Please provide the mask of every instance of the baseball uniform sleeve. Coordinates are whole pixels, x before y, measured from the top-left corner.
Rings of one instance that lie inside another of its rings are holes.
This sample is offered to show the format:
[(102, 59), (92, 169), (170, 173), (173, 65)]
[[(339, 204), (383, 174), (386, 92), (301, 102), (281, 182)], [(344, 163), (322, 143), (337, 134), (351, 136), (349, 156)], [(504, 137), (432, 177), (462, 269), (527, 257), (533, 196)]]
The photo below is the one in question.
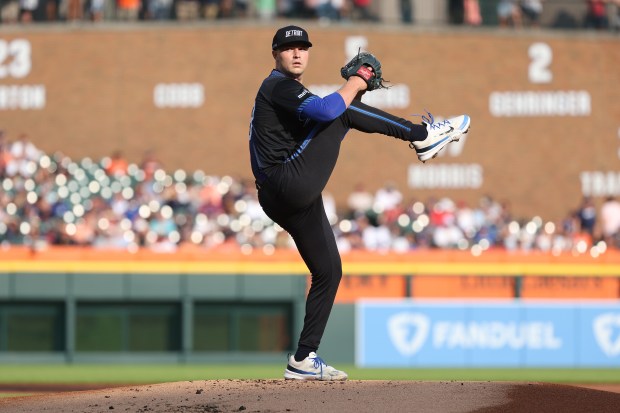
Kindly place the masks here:
[(282, 109), (291, 114), (295, 114), (300, 120), (310, 119), (319, 122), (326, 122), (335, 119), (343, 113), (346, 109), (346, 105), (341, 95), (337, 93), (333, 93), (323, 98), (313, 94), (300, 83), (292, 79), (282, 79), (274, 89), (273, 96), (273, 102), (278, 108)]

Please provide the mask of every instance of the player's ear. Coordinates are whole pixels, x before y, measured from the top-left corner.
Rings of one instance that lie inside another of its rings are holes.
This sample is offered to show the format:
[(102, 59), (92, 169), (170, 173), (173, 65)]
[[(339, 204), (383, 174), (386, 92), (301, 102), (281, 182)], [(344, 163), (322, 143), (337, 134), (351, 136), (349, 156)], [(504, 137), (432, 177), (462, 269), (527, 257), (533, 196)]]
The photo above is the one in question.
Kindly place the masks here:
[(272, 55), (275, 60), (277, 55), (277, 50), (272, 50)]

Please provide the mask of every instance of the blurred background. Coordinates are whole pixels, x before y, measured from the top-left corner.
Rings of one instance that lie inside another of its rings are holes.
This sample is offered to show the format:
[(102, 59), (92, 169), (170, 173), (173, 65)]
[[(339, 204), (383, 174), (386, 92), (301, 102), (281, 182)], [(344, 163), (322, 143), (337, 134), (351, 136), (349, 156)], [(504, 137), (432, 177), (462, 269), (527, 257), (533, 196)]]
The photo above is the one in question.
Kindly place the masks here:
[(273, 66), (270, 45), (275, 29), (293, 22), (306, 28), (314, 45), (304, 84), (317, 95), (330, 94), (342, 84), (338, 69), (361, 49), (377, 54), (392, 88), (365, 94), (364, 102), (418, 123), (429, 110), (437, 120), (467, 112), (473, 118), (470, 134), (445, 149), (437, 159), (422, 165), (403, 141), (351, 131), (344, 140), (340, 160), (323, 197), (343, 256), (345, 274), (320, 352), (332, 363), (356, 363), (358, 367), (620, 367), (620, 19), (620, 2), (573, 0), (520, 1), (332, 0), (0, 0), (0, 363), (165, 362), (281, 362), (294, 347), (301, 327), (309, 278), (289, 236), (265, 216), (258, 204), (247, 151), (248, 127), (256, 91)]

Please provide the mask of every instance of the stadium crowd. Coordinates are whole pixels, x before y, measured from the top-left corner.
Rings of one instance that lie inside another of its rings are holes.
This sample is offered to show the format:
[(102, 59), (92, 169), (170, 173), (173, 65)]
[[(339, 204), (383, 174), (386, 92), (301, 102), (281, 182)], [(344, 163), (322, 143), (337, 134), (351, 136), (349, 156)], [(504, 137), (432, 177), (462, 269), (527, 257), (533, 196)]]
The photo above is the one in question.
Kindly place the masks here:
[[(207, 249), (235, 248), (247, 253), (257, 248), (269, 254), (277, 248), (294, 248), (290, 236), (265, 216), (258, 202), (253, 181), (208, 175), (201, 171), (187, 172), (181, 169), (168, 173), (153, 153), (147, 152), (139, 165), (127, 162), (119, 151), (98, 161), (86, 157), (76, 162), (60, 152), (49, 155), (40, 150), (24, 134), (11, 141), (0, 131), (0, 246), (27, 245), (36, 250), (51, 245), (71, 245), (130, 250), (145, 248), (161, 252), (172, 252), (187, 245)], [(394, 185), (389, 183), (372, 194), (360, 184), (350, 192), (345, 206), (338, 209), (331, 194), (324, 193), (326, 209), (342, 252), (359, 249), (403, 252), (423, 248), (462, 249), (477, 254), (491, 248), (549, 252), (554, 254), (571, 253), (599, 255), (609, 248), (620, 248), (620, 202), (610, 197), (598, 209), (589, 197), (559, 222), (546, 222), (539, 217), (524, 219), (512, 216), (509, 204), (499, 202), (488, 196), (483, 196), (475, 206), (445, 198), (423, 200), (409, 199)]]
[[(277, 18), (314, 19), (322, 23), (359, 21), (374, 22), (382, 21), (379, 2), (375, 0), (0, 0), (0, 22), (5, 24), (20, 23), (66, 21), (70, 22), (87, 21), (97, 22), (104, 21), (211, 21), (225, 19), (255, 19), (268, 20)], [(557, 13), (552, 24), (547, 21), (547, 26), (570, 28), (583, 27), (587, 28), (620, 30), (620, 0), (447, 0), (446, 4), (445, 17), (434, 17), (433, 23), (478, 26), (484, 24), (498, 25), (502, 27), (540, 27), (545, 3), (564, 5), (584, 14), (580, 17), (565, 11)], [(403, 24), (417, 24), (430, 17), (419, 18), (420, 0), (382, 0), (392, 2), (391, 8), (397, 9), (398, 17)]]

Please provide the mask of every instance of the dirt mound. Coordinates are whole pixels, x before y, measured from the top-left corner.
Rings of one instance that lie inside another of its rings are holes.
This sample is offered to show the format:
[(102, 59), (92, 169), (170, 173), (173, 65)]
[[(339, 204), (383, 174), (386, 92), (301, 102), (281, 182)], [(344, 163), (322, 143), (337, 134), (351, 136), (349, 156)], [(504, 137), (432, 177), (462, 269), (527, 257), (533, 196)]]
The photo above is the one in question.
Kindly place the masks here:
[(215, 380), (211, 381), (193, 381), (68, 392), (0, 400), (0, 412), (56, 412), (60, 413), (75, 412), (85, 413), (108, 412), (204, 412), (208, 413), (231, 412), (296, 412), (300, 413), (321, 411), (330, 412), (402, 412), (457, 413), (466, 412), (489, 413), (495, 412), (510, 413), (514, 412), (563, 413), (580, 412), (617, 413), (620, 405), (620, 394), (611, 392), (570, 386), (539, 383), (483, 382), (360, 381), (332, 382), (305, 382), (278, 380)]

